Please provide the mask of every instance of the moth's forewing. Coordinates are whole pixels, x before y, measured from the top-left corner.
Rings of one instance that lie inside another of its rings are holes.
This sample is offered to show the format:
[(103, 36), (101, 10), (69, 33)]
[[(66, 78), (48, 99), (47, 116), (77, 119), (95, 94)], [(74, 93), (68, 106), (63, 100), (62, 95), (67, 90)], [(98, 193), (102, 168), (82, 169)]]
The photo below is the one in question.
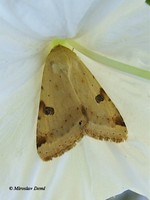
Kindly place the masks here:
[(117, 142), (121, 142), (127, 138), (127, 130), (124, 121), (115, 106), (91, 73), (73, 52), (67, 48), (59, 45), (54, 48), (50, 53), (47, 58), (43, 74), (43, 77), (41, 89), (40, 105), (39, 109), (37, 129), (37, 149), (38, 153), (43, 160), (49, 160), (64, 153), (66, 151), (70, 149), (86, 134), (97, 139), (105, 140), (109, 140)]

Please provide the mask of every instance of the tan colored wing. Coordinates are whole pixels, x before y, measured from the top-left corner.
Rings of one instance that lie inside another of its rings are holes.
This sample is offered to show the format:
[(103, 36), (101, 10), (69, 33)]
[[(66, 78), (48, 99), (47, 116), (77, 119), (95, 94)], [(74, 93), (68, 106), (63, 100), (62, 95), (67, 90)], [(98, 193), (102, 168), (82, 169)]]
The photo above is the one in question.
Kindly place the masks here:
[[(87, 122), (86, 117), (82, 113), (82, 107), (78, 98), (68, 77), (70, 72), (70, 64), (67, 57), (65, 51), (63, 54), (63, 48), (61, 51), (61, 47), (57, 47), (51, 51), (47, 59), (43, 74), (43, 77), (41, 91), (40, 104), (38, 117), (37, 132), (37, 147), (38, 153), (43, 160), (49, 160), (64, 153), (66, 151), (73, 147), (76, 143), (76, 141), (80, 140), (82, 137), (83, 128)], [(57, 49), (59, 50), (57, 53)]]
[(117, 109), (91, 73), (73, 52), (65, 47), (59, 45), (52, 50), (47, 58), (44, 70), (41, 91), (40, 105), (38, 118), (37, 133), (37, 147), (38, 153), (43, 160), (49, 160), (64, 153), (66, 151), (70, 149), (82, 138), (85, 133), (97, 139), (112, 140), (110, 141), (121, 142), (127, 138), (127, 130), (123, 120)]
[(70, 60), (72, 61), (72, 65), (70, 76), (70, 80), (73, 85), (76, 92), (79, 98), (81, 103), (84, 107), (85, 111), (85, 115), (88, 119), (88, 124), (85, 128), (87, 135), (91, 136), (97, 139), (114, 141), (115, 142), (121, 142), (127, 139), (127, 131), (126, 126), (119, 112), (115, 106), (95, 78), (87, 68), (79, 59), (76, 55), (71, 52), (70, 53)]

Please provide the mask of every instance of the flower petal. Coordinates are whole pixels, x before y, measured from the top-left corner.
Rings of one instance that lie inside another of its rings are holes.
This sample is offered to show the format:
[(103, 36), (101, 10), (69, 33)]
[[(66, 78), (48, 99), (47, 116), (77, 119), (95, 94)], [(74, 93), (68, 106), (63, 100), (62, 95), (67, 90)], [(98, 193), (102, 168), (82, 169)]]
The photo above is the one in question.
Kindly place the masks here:
[(11, 2), (7, 0), (2, 0), (0, 7), (0, 14), (3, 19), (12, 26), (24, 33), (29, 35), (34, 38), (36, 37), (46, 39), (53, 37), (71, 37), (75, 35), (77, 31), (80, 22), (90, 7), (94, 3), (95, 5), (95, 0), (87, 0), (83, 2), (79, 0), (69, 1), (71, 0), (63, 0), (60, 2), (54, 0), (48, 1), (50, 0), (41, 1), (31, 0), (30, 2), (13, 0)]
[(93, 8), (93, 14), (91, 17), (90, 13), (83, 22), (83, 26), (80, 32), (85, 34), (83, 34), (79, 37), (77, 41), (88, 48), (88, 49), (96, 51), (113, 59), (120, 61), (129, 65), (136, 66), (145, 69), (150, 70), (150, 61), (149, 57), (150, 53), (149, 42), (149, 20), (150, 16), (149, 7), (145, 2), (140, 0), (126, 1), (122, 2), (117, 0), (112, 2), (104, 1), (100, 4)]

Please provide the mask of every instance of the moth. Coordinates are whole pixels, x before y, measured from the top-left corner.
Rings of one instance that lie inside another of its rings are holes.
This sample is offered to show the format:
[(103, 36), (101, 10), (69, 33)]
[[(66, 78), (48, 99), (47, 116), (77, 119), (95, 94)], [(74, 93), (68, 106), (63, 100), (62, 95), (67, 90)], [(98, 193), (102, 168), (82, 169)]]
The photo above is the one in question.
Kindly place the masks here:
[(111, 141), (118, 143), (127, 139), (127, 129), (122, 117), (116, 107), (95, 78), (74, 52), (64, 46), (58, 45), (52, 49), (47, 58), (43, 73), (38, 117), (36, 141), (37, 145), (37, 151), (42, 160), (46, 161), (61, 155), (75, 146), (77, 142), (81, 140), (82, 137), (86, 135), (100, 140)]

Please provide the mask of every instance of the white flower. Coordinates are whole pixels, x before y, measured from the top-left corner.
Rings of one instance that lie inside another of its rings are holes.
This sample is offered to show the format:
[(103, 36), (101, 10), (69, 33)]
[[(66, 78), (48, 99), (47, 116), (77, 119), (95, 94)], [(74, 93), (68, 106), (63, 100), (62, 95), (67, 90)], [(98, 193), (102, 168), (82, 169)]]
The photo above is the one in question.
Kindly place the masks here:
[[(150, 133), (150, 85), (149, 80), (142, 78), (107, 67), (106, 64), (97, 63), (91, 59), (86, 57), (79, 53), (80, 57), (96, 77), (112, 99), (121, 113), (127, 125), (128, 131), (128, 139), (125, 143), (118, 144), (96, 140), (86, 137), (74, 148), (70, 151), (62, 156), (49, 162), (43, 162), (38, 156), (36, 150), (36, 128), (39, 99), (43, 66), (45, 59), (51, 48), (51, 41), (55, 38), (67, 39), (71, 38), (70, 45), (76, 42), (91, 51), (96, 51), (100, 54), (104, 55), (109, 67), (109, 60), (107, 57), (120, 62), (137, 67), (143, 70), (149, 70), (149, 60), (148, 26), (149, 6), (142, 0), (128, 0), (124, 1), (120, 0), (109, 1), (105, 0), (75, 0), (71, 1), (67, 0), (59, 1), (54, 0), (34, 1), (1, 0), (0, 5), (0, 109), (0, 195), (3, 200), (12, 199), (37, 199), (68, 200), (72, 199), (85, 200), (102, 200), (129, 189), (144, 195), (150, 198), (149, 187), (149, 183), (150, 153), (149, 149)], [(32, 187), (31, 191), (15, 191), (16, 186), (25, 187)], [(37, 191), (33, 191), (35, 186), (40, 187), (45, 187), (45, 190)]]

